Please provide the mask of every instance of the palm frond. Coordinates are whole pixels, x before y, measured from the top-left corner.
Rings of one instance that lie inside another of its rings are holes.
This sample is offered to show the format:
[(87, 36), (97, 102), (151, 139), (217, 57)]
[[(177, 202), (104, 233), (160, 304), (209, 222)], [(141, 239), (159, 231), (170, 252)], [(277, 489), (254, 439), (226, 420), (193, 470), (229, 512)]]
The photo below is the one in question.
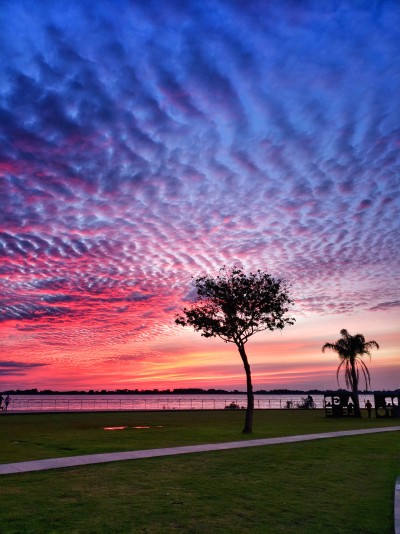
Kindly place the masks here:
[(367, 388), (370, 387), (371, 383), (371, 380), (370, 373), (365, 363), (365, 362), (360, 359), (358, 361), (362, 370), (365, 382)]
[(351, 372), (351, 364), (349, 360), (347, 358), (345, 361), (344, 359), (345, 365), (345, 378), (346, 386), (351, 389), (353, 389), (353, 380)]
[(344, 363), (345, 365), (345, 360), (343, 360), (339, 365), (337, 369), (336, 375), (338, 384), (339, 386), (339, 374), (340, 370), (343, 365)]
[(370, 341), (369, 341), (364, 344), (365, 353), (371, 358), (370, 350), (374, 347), (379, 350), (379, 345), (376, 341), (372, 340)]
[(330, 349), (336, 351), (337, 351), (337, 349), (336, 344), (329, 343), (325, 343), (323, 347), (322, 348), (322, 352), (325, 352), (326, 349)]
[(357, 334), (353, 336), (345, 329), (340, 330), (341, 338), (334, 343), (325, 343), (322, 348), (322, 353), (327, 349), (337, 352), (340, 362), (336, 372), (337, 381), (339, 385), (339, 374), (344, 365), (344, 370), (346, 386), (354, 391), (358, 391), (358, 386), (360, 375), (360, 368), (365, 380), (366, 387), (370, 386), (371, 380), (369, 371), (365, 363), (362, 359), (362, 356), (367, 355), (371, 358), (370, 350), (374, 347), (379, 349), (378, 343), (373, 340), (366, 342), (363, 334)]

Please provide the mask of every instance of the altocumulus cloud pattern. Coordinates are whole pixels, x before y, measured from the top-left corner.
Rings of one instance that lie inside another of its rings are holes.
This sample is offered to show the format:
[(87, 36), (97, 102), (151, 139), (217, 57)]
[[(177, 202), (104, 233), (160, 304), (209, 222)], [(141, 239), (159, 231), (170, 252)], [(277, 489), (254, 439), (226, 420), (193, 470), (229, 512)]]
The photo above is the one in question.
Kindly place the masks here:
[(6, 342), (11, 355), (34, 347), (50, 359), (55, 347), (80, 348), (83, 361), (101, 338), (115, 359), (151, 357), (144, 350), (130, 353), (120, 350), (128, 340), (140, 342), (174, 334), (173, 314), (190, 295), (189, 277), (236, 263), (250, 269), (262, 268), (291, 280), (298, 313), (347, 314), (357, 310), (392, 309), (399, 306), (400, 48), (400, 5), (395, 1), (254, 2), (203, 0), (65, 2), (22, 0), (2, 1), (0, 18), (1, 67), (0, 71), (1, 287), (1, 319), (19, 334)]

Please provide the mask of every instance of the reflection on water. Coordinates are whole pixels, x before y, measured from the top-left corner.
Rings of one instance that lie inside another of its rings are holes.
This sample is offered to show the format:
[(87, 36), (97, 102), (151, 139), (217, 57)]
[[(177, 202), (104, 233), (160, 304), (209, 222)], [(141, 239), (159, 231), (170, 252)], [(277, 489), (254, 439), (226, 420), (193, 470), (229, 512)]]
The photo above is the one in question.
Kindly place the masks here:
[(148, 429), (151, 427), (149, 426), (135, 426), (131, 428), (138, 429)]

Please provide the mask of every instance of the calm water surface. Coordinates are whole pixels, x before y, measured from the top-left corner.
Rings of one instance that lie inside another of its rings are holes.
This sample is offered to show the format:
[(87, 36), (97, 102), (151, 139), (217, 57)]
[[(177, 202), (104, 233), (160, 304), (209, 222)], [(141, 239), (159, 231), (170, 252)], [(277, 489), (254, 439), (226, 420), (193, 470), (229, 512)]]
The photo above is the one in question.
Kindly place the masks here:
[[(119, 410), (212, 410), (224, 409), (233, 401), (240, 406), (246, 406), (246, 394), (208, 395), (115, 395), (111, 394), (99, 395), (78, 395), (13, 395), (8, 408), (8, 412), (34, 411), (96, 411)], [(291, 407), (296, 408), (297, 403), (301, 403), (306, 394), (302, 395), (255, 395), (255, 409), (283, 409), (287, 407), (289, 402)], [(368, 398), (374, 406), (373, 395), (360, 394), (360, 404), (362, 408)], [(312, 395), (317, 408), (323, 408), (323, 395)]]

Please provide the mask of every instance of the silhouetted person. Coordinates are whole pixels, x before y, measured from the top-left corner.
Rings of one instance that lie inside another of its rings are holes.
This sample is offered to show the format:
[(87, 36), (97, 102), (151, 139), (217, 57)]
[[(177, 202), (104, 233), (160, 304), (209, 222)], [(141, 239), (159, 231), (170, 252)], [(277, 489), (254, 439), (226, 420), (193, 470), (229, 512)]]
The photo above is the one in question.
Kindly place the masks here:
[(3, 410), (3, 406), (2, 405), (3, 401), (3, 397), (1, 393), (0, 394), (0, 410)]
[(353, 414), (354, 406), (355, 405), (351, 402), (349, 402), (347, 407), (348, 409), (348, 414), (351, 415)]
[(7, 411), (10, 400), (10, 396), (8, 395), (7, 395), (4, 402), (5, 402), (5, 407), (4, 405), (3, 411)]
[(366, 401), (365, 406), (368, 412), (368, 418), (371, 418), (372, 405), (370, 401), (368, 399), (367, 402)]
[(313, 406), (313, 397), (309, 394), (306, 400), (306, 403), (308, 408), (312, 408)]

